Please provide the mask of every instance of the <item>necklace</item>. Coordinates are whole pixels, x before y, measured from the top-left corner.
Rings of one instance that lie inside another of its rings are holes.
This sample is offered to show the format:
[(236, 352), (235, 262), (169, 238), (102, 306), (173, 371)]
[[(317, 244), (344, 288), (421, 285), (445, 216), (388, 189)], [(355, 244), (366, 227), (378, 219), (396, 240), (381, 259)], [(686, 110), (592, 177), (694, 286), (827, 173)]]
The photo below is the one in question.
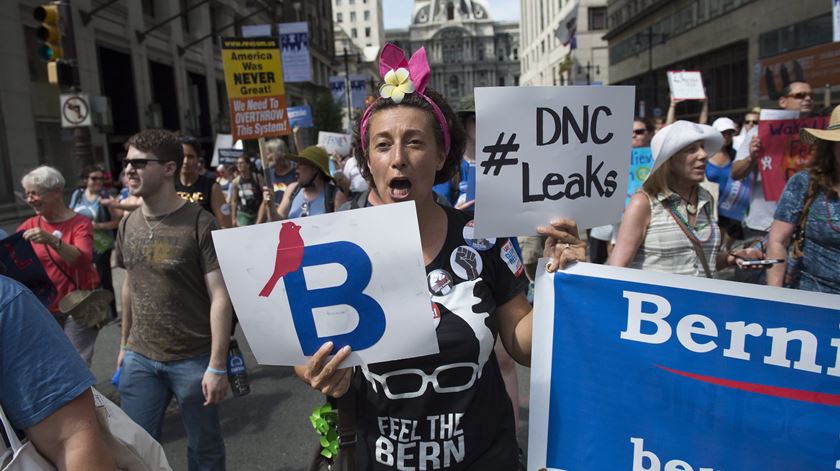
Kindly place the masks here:
[[(701, 244), (709, 241), (714, 236), (714, 226), (711, 222), (711, 218), (709, 205), (704, 206), (704, 213), (706, 216), (706, 221), (703, 225), (696, 221), (694, 226), (690, 225), (686, 219), (682, 217), (681, 213), (677, 209), (673, 201), (669, 202), (670, 211), (688, 230), (692, 239)], [(707, 226), (711, 226), (711, 230), (705, 239), (700, 239), (697, 233), (702, 230)]]
[(685, 204), (686, 211), (689, 215), (693, 216), (697, 214), (697, 206), (691, 202), (691, 197), (694, 192), (694, 187), (690, 190), (688, 199), (684, 198), (681, 194), (675, 191), (669, 187), (669, 189), (681, 199)]
[(829, 204), (828, 192), (825, 192), (824, 197), (824, 203), (826, 214), (827, 223), (831, 229), (835, 232), (840, 233), (840, 229), (833, 224), (832, 219), (831, 208)]
[(153, 226), (150, 224), (145, 214), (143, 214), (141, 209), (141, 215), (143, 219), (149, 230), (149, 235), (147, 239), (152, 240), (154, 236), (154, 230), (158, 228), (168, 217), (170, 215), (180, 209), (180, 205), (179, 207), (172, 211), (164, 215), (162, 219)]

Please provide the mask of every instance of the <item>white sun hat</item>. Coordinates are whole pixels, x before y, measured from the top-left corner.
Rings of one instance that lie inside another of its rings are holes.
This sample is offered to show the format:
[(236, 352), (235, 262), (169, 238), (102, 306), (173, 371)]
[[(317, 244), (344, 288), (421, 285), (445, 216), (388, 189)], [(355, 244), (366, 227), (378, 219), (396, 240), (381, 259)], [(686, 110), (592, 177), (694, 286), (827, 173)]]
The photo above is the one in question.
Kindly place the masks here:
[(735, 123), (732, 119), (726, 117), (722, 117), (717, 119), (713, 122), (712, 127), (716, 129), (718, 132), (722, 133), (725, 131), (736, 131), (737, 127)]
[(654, 163), (649, 175), (653, 173), (675, 154), (689, 145), (697, 141), (703, 141), (705, 151), (711, 156), (723, 146), (723, 137), (721, 133), (711, 126), (680, 120), (663, 128), (653, 136), (651, 146)]

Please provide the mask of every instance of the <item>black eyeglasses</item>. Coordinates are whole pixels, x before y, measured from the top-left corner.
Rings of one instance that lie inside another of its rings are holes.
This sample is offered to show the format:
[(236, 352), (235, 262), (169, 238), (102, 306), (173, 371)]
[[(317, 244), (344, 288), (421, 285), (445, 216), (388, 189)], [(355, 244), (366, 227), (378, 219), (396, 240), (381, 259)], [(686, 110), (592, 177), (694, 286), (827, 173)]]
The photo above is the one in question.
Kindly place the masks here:
[(646, 133), (648, 131), (645, 129), (634, 129), (633, 132), (634, 135), (642, 135)]
[(301, 205), (301, 212), (299, 216), (300, 217), (307, 217), (309, 214), (309, 203), (308, 201), (304, 201)]
[(123, 161), (123, 168), (127, 168), (129, 164), (136, 169), (142, 169), (146, 167), (149, 162), (167, 162), (159, 159), (148, 159), (138, 158), (136, 159), (127, 159)]
[(802, 100), (806, 98), (811, 98), (813, 97), (812, 93), (808, 92), (800, 92), (796, 93), (788, 94), (787, 97), (794, 98), (800, 100)]

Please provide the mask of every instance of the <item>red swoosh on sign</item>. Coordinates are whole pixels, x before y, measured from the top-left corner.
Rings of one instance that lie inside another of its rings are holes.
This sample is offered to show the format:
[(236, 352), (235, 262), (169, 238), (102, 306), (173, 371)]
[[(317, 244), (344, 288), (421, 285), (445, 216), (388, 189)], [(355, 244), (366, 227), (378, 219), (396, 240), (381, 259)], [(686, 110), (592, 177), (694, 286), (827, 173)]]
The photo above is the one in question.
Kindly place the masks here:
[(673, 369), (659, 365), (655, 365), (656, 367), (672, 373), (699, 381), (735, 389), (771, 396), (831, 406), (840, 407), (840, 395), (827, 393), (821, 393), (813, 391), (801, 390), (744, 382), (737, 381), (691, 373)]

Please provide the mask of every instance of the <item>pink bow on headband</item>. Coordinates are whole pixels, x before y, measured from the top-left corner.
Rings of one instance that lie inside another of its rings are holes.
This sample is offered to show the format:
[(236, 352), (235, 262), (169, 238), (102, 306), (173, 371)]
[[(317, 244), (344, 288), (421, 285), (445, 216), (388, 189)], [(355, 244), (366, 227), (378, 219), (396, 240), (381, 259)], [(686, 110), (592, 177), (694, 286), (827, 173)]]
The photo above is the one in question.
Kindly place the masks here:
[(423, 47), (416, 51), (412, 55), (410, 59), (406, 61), (405, 52), (398, 47), (391, 43), (387, 43), (383, 48), (380, 54), (380, 76), (384, 78), (391, 70), (395, 71), (401, 68), (407, 69), (415, 90), (422, 94), (424, 93), (430, 77), (430, 68), (427, 59), (425, 48)]
[[(406, 60), (405, 52), (391, 43), (387, 43), (380, 54), (380, 74), (385, 82), (380, 89), (380, 99), (389, 99), (398, 104), (402, 102), (405, 94), (416, 93), (420, 96), (429, 104), (442, 131), (444, 153), (449, 154), (451, 139), (447, 121), (443, 113), (435, 102), (424, 94), (430, 77), (430, 70), (424, 46), (413, 53), (410, 59)], [(373, 102), (365, 111), (360, 122), (361, 140), (361, 146), (363, 153), (367, 147), (366, 138), (366, 131), (372, 110), (376, 102)]]

